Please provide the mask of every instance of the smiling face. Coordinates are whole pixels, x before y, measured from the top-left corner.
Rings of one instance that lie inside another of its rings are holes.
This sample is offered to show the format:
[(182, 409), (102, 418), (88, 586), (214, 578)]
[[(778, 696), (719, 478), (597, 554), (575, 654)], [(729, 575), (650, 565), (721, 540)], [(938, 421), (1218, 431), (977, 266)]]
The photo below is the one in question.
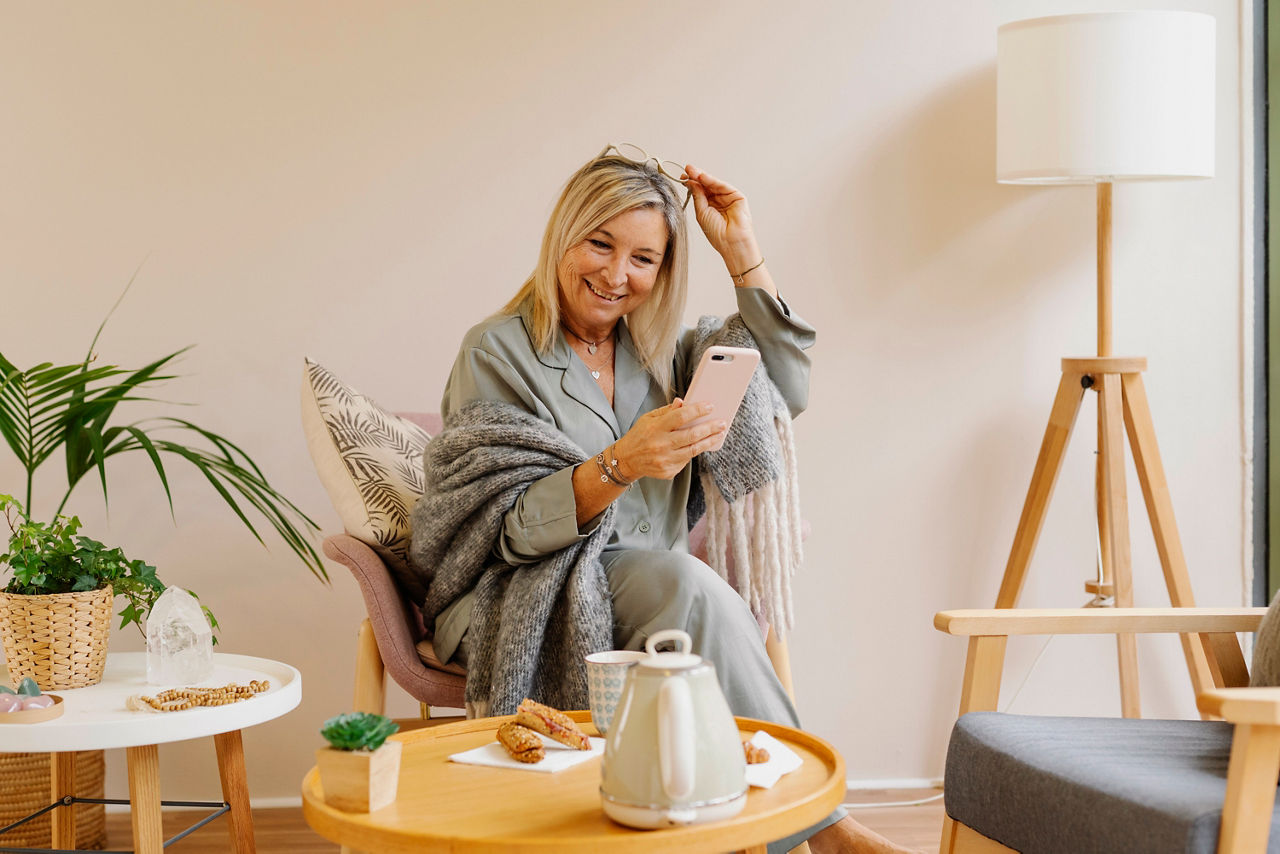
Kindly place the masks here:
[(668, 241), (668, 230), (660, 212), (651, 206), (629, 210), (608, 220), (567, 251), (557, 267), (562, 319), (576, 333), (589, 340), (601, 340), (607, 337), (618, 320), (644, 303), (652, 293)]

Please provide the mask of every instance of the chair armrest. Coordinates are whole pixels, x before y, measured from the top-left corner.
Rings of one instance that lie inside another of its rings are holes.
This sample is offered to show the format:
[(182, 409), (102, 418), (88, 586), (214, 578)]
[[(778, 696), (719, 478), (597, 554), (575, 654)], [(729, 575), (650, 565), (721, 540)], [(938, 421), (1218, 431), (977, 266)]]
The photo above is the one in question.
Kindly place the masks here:
[(427, 667), (418, 656), (414, 645), (422, 636), (421, 620), (416, 608), (404, 600), (395, 584), (385, 563), (368, 544), (346, 534), (328, 536), (322, 546), (327, 557), (345, 565), (352, 573), (360, 588), (381, 658), (388, 674), (415, 699), (429, 704), (459, 708), (464, 706), (463, 693), (464, 677)]
[(1197, 707), (1204, 713), (1222, 718), (1231, 723), (1275, 725), (1280, 725), (1280, 687), (1239, 687), (1215, 689), (1203, 692), (1197, 698)]
[(935, 615), (934, 627), (949, 634), (969, 637), (969, 646), (959, 712), (996, 709), (998, 700), (1007, 638), (1012, 635), (1176, 633), (1195, 636), (1206, 658), (1213, 685), (1245, 685), (1249, 677), (1235, 633), (1256, 631), (1267, 608), (1102, 608), (1080, 609), (1000, 609), (944, 611)]
[(1053, 634), (1173, 633), (1215, 633), (1256, 631), (1267, 609), (1262, 607), (1115, 608), (1017, 609), (951, 610), (935, 614), (934, 625), (940, 631), (957, 636), (999, 636)]

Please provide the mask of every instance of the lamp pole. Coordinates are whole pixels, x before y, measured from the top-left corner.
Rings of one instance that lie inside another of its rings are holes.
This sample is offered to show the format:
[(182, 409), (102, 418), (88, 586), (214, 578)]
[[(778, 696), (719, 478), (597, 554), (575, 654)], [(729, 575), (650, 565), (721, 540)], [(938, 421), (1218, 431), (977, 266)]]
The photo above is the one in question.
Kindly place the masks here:
[(1112, 226), (1112, 183), (1106, 180), (1097, 182), (1097, 309), (1098, 315), (1097, 346), (1099, 358), (1112, 356), (1112, 303), (1111, 280)]

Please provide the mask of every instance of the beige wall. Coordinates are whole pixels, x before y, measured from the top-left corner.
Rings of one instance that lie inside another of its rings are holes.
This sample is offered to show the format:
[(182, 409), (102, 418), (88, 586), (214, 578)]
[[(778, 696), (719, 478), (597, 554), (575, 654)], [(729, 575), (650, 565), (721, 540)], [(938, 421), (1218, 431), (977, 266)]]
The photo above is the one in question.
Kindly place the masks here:
[[(1063, 357), (1093, 348), (1093, 197), (1090, 190), (1001, 187), (994, 182), (994, 29), (1001, 20), (1072, 6), (1007, 2), (763, 3), (557, 3), (3, 3), (0, 16), (0, 350), (19, 364), (76, 359), (135, 267), (142, 270), (99, 345), (103, 360), (131, 366), (195, 342), (167, 396), (196, 405), (187, 414), (240, 442), (330, 532), (338, 525), (312, 469), (298, 427), (298, 386), (304, 354), (393, 409), (434, 409), (462, 330), (505, 300), (530, 269), (547, 212), (564, 177), (609, 141), (628, 141), (711, 170), (745, 188), (774, 277), (797, 310), (819, 327), (810, 411), (798, 422), (806, 513), (814, 528), (796, 585), (795, 675), (804, 722), (844, 751), (852, 780), (938, 777), (957, 700), (964, 645), (930, 628), (936, 609), (992, 604)], [(1165, 3), (1218, 16), (1218, 174), (1214, 181), (1119, 187), (1116, 192), (1116, 349), (1150, 356), (1148, 387), (1197, 594), (1203, 603), (1240, 604), (1244, 562), (1241, 203), (1237, 3)], [(353, 582), (337, 567), (331, 589), (314, 582), (277, 541), (260, 549), (194, 475), (173, 465), (177, 526), (145, 461), (116, 462), (109, 521), (91, 483), (72, 502), (93, 533), (157, 564), (167, 581), (196, 589), (223, 620), (223, 650), (286, 659), (304, 672), (305, 698), (297, 712), (245, 735), (256, 798), (294, 799), (323, 719), (348, 707), (360, 605)], [(1086, 425), (1071, 450), (1024, 603), (1077, 605), (1092, 567), (1091, 456)], [(1111, 649), (1060, 638), (1044, 651), (1014, 709), (1109, 713), (1117, 707)], [(1148, 713), (1192, 715), (1175, 644), (1142, 646)], [(196, 743), (161, 750), (167, 796), (215, 796), (211, 745)], [(691, 315), (731, 310), (730, 281), (703, 242), (693, 257)], [(1132, 501), (1138, 601), (1165, 602), (1140, 499)], [(1011, 646), (1008, 684), (1020, 683), (1041, 647), (1036, 640)], [(0, 454), (0, 484), (19, 489), (15, 464)], [(139, 649), (136, 633), (116, 632), (113, 650)], [(113, 757), (111, 787), (123, 793), (120, 757)], [(51, 512), (51, 481), (36, 510)], [(414, 709), (398, 694), (395, 713)]]

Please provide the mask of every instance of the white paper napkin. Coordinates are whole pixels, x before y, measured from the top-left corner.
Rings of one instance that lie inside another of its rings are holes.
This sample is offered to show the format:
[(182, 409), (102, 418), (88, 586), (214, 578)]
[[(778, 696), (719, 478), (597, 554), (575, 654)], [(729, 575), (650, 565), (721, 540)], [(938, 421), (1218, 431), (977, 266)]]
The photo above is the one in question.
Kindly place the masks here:
[(780, 741), (763, 731), (757, 731), (749, 741), (754, 745), (768, 751), (770, 758), (764, 763), (746, 765), (746, 781), (752, 786), (763, 788), (771, 788), (784, 775), (800, 768), (803, 763), (802, 758)]
[(449, 756), (450, 761), (462, 763), (548, 773), (562, 770), (595, 758), (603, 754), (605, 742), (603, 738), (590, 737), (591, 751), (578, 750), (564, 745), (538, 733), (545, 746), (545, 758), (538, 763), (523, 763), (512, 758), (501, 744), (496, 741), (471, 750)]

